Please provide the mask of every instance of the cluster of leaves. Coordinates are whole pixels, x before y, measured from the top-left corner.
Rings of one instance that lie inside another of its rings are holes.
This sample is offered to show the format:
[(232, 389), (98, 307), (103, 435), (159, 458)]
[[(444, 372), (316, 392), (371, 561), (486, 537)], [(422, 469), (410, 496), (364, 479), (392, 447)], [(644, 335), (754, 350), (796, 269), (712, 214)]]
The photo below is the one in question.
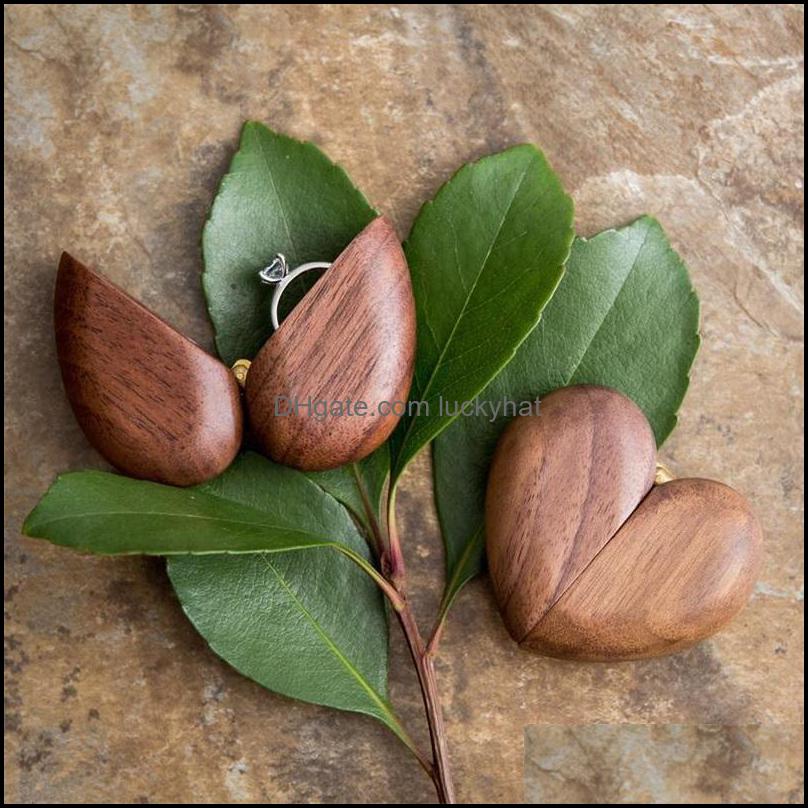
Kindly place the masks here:
[[(405, 467), (422, 448), (433, 442), (435, 491), (446, 552), (444, 615), (464, 584), (483, 570), (483, 496), (488, 463), (506, 417), (451, 417), (437, 402), (532, 400), (558, 387), (576, 383), (601, 383), (625, 392), (646, 412), (660, 444), (673, 428), (698, 344), (698, 304), (684, 267), (656, 221), (647, 217), (588, 239), (574, 237), (572, 203), (541, 153), (533, 146), (519, 146), (462, 167), (422, 209), (405, 244), (417, 305), (418, 345), (411, 399), (432, 404), (403, 419), (388, 444), (359, 464), (329, 472), (305, 474), (246, 452), (218, 479), (192, 489), (178, 489), (97, 471), (62, 474), (26, 521), (24, 532), (85, 552), (111, 554), (141, 553), (167, 556), (170, 577), (185, 613), (217, 654), (263, 686), (291, 697), (375, 716), (410, 744), (387, 699), (387, 617), (381, 593), (368, 572), (373, 562), (363, 535), (369, 527), (358, 482), (376, 510), (387, 482), (394, 490)], [(316, 148), (247, 122), (229, 172), (223, 179), (204, 232), (204, 289), (220, 355), (225, 362), (254, 355), (271, 333), (267, 290), (255, 281), (255, 270), (280, 250), (293, 265), (312, 260), (332, 260), (376, 214), (343, 171)]]

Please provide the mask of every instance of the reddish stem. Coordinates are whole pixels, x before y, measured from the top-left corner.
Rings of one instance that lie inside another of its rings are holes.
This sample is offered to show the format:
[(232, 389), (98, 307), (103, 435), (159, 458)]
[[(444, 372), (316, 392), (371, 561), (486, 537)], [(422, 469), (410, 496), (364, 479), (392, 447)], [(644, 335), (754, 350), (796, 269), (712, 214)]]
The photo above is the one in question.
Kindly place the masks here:
[(398, 614), (399, 620), (414, 662), (427, 718), (433, 755), (433, 777), (440, 802), (446, 804), (454, 804), (456, 800), (449, 766), (448, 749), (445, 726), (441, 707), (433, 658), (426, 650), (409, 603), (405, 599), (405, 606)]
[(450, 769), (446, 731), (440, 700), (432, 648), (425, 645), (406, 594), (406, 569), (395, 520), (395, 491), (391, 490), (388, 502), (388, 526), (390, 579), (403, 601), (402, 608), (396, 611), (414, 663), (425, 709), (433, 755), (433, 777), (440, 802), (453, 805), (456, 801)]
[[(428, 646), (424, 642), (407, 596), (406, 587), (406, 567), (395, 519), (395, 485), (391, 486), (387, 506), (387, 547), (379, 524), (366, 492), (361, 476), (354, 466), (355, 480), (360, 492), (382, 571), (376, 577), (380, 586), (389, 599), (398, 618), (414, 663), (424, 705), (430, 737), (433, 759), (431, 766), (418, 754), (419, 760), (432, 778), (440, 803), (454, 804), (456, 800), (450, 771), (446, 730), (439, 695), (434, 660), (439, 631), (433, 633)], [(443, 610), (436, 625), (441, 626), (445, 615)]]

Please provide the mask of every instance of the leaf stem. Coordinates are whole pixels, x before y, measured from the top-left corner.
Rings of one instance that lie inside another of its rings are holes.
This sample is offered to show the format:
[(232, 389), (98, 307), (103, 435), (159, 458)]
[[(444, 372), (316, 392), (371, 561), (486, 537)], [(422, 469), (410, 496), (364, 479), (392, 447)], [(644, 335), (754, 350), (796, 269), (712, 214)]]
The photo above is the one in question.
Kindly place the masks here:
[(433, 658), (425, 647), (409, 603), (405, 600), (405, 607), (397, 614), (415, 666), (427, 718), (434, 761), (433, 778), (440, 802), (446, 804), (454, 804), (456, 800), (449, 766), (448, 749), (445, 726), (439, 696)]
[(400, 612), (405, 605), (404, 600), (401, 595), (393, 585), (368, 561), (360, 555), (341, 543), (335, 542), (332, 546), (352, 561), (371, 577), (388, 599), (392, 607), (396, 612)]
[[(383, 573), (361, 556), (342, 546), (337, 547), (369, 574), (388, 598), (398, 618), (414, 664), (424, 706), (430, 737), (433, 760), (429, 761), (413, 742), (405, 742), (433, 781), (440, 803), (455, 804), (455, 794), (449, 766), (448, 747), (434, 664), (436, 637), (434, 631), (429, 646), (425, 644), (406, 593), (406, 568), (395, 518), (395, 484), (391, 485), (387, 505), (387, 529), (388, 545), (386, 549), (381, 526), (376, 518), (358, 469), (352, 466), (355, 481), (361, 496)], [(442, 625), (446, 612), (442, 608), (438, 625)]]
[(351, 464), (351, 471), (364, 508), (367, 525), (370, 531), (371, 544), (377, 559), (381, 559), (384, 552), (384, 538), (374, 509), (370, 501), (366, 486), (359, 470), (358, 464), (355, 462)]
[[(333, 547), (355, 563), (374, 580), (389, 600), (393, 609), (398, 615), (406, 606), (403, 598), (389, 582), (363, 557), (343, 545), (334, 542)], [(400, 720), (392, 713), (395, 723), (395, 732), (405, 745), (411, 751), (427, 774), (437, 784), (434, 764), (415, 742), (401, 724)]]
[(392, 484), (388, 498), (388, 524), (390, 579), (403, 601), (403, 607), (396, 612), (413, 660), (422, 695), (429, 730), (433, 756), (433, 779), (440, 803), (451, 804), (456, 802), (449, 761), (446, 731), (439, 694), (433, 654), (423, 639), (406, 593), (406, 569), (395, 518), (395, 484)]
[(429, 656), (434, 658), (436, 656), (439, 644), (441, 640), (449, 608), (442, 605), (432, 629), (427, 643), (426, 652)]
[(389, 568), (388, 573), (393, 582), (400, 591), (406, 589), (406, 567), (397, 527), (395, 515), (395, 505), (396, 483), (391, 483), (388, 499), (387, 519), (389, 547), (387, 561)]

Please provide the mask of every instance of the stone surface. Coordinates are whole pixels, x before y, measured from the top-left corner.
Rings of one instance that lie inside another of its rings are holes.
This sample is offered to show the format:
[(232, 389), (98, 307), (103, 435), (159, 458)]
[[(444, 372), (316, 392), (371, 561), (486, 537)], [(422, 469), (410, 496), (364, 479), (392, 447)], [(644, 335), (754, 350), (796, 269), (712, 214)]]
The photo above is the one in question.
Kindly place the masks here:
[(533, 804), (804, 804), (804, 727), (800, 724), (771, 724), (745, 726), (699, 725), (656, 725), (609, 724), (569, 727), (532, 726), (525, 731), (525, 772), (526, 802)]
[[(703, 304), (703, 344), (678, 428), (662, 452), (674, 470), (722, 479), (750, 496), (766, 528), (766, 563), (753, 602), (725, 632), (686, 653), (665, 659), (618, 665), (581, 665), (528, 656), (507, 638), (485, 579), (470, 585), (451, 614), (439, 663), (458, 792), (463, 801), (519, 802), (523, 797), (523, 728), (536, 723), (773, 723), (802, 721), (803, 10), (798, 6), (252, 6), (182, 5), (82, 6), (5, 6), (5, 393), (6, 799), (13, 801), (431, 801), (430, 784), (392, 736), (371, 720), (296, 703), (264, 691), (216, 659), (182, 616), (159, 560), (83, 558), (18, 535), (23, 518), (59, 470), (102, 465), (83, 439), (61, 390), (52, 341), (51, 296), (57, 258), (62, 247), (99, 268), (191, 337), (212, 346), (199, 284), (201, 224), (245, 118), (255, 118), (323, 147), (405, 234), (420, 204), (463, 162), (517, 142), (539, 143), (576, 200), (578, 230), (586, 235), (646, 212), (656, 215), (689, 265)], [(419, 613), (426, 624), (437, 603), (442, 553), (430, 492), (428, 458), (422, 455), (406, 478), (399, 505)], [(392, 694), (408, 724), (419, 725), (419, 699), (402, 645), (394, 641)]]

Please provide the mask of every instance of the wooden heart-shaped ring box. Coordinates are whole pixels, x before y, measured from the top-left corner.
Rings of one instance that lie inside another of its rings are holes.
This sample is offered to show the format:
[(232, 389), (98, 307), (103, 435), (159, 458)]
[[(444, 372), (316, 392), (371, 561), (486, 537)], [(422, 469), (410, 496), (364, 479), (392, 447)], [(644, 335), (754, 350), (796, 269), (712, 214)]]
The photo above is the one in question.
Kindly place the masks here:
[(511, 636), (525, 648), (550, 656), (580, 660), (613, 661), (657, 656), (688, 647), (717, 631), (743, 607), (753, 590), (761, 555), (761, 529), (746, 499), (725, 484), (705, 479), (677, 479), (655, 486), (656, 450), (654, 435), (642, 411), (624, 395), (604, 387), (578, 386), (557, 390), (542, 400), (537, 414), (517, 417), (502, 434), (491, 465), (486, 498), (486, 540), (490, 573), (499, 607)]
[[(354, 239), (283, 322), (253, 360), (246, 380), (246, 401), (252, 433), (265, 454), (275, 461), (309, 471), (330, 469), (361, 459), (379, 447), (395, 429), (412, 380), (415, 355), (415, 309), (407, 261), (392, 225), (385, 217), (378, 217)], [(324, 413), (330, 408), (344, 413), (336, 416)]]
[[(407, 262), (390, 221), (379, 216), (355, 237), (261, 349), (246, 375), (246, 407), (253, 439), (272, 460), (307, 471), (324, 470), (363, 459), (383, 443), (395, 427), (412, 378), (415, 348), (415, 310)], [(132, 476), (179, 486), (195, 485), (218, 475), (232, 462), (241, 445), (244, 425), (241, 396), (234, 372), (96, 272), (64, 253), (57, 274), (54, 313), (58, 357), (67, 398), (90, 443), (114, 466)], [(355, 414), (320, 418), (315, 408), (304, 409), (308, 400), (328, 404), (351, 399)], [(296, 414), (276, 413), (277, 400), (297, 401), (304, 406)], [(365, 402), (364, 413), (358, 414), (358, 401)]]

